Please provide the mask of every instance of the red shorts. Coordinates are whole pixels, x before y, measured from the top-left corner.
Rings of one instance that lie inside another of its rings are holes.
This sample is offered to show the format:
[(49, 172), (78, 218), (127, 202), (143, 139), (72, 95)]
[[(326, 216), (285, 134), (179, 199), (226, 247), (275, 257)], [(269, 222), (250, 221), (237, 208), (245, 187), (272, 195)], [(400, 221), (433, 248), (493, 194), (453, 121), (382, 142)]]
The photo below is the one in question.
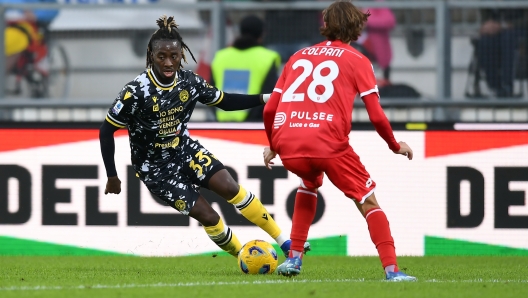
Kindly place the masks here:
[(323, 183), (323, 177), (325, 173), (331, 182), (348, 197), (356, 200), (361, 203), (374, 192), (376, 184), (370, 177), (364, 166), (361, 162), (358, 155), (350, 147), (345, 155), (335, 158), (296, 158), (281, 160), (286, 169), (300, 177), (302, 182), (302, 187), (309, 189), (319, 188)]

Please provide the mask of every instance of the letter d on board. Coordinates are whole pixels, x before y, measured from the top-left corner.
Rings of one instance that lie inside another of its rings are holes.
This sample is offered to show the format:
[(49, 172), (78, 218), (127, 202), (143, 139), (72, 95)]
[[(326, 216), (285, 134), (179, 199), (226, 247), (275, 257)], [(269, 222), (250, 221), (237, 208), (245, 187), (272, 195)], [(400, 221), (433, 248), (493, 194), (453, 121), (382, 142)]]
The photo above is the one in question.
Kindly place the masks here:
[[(479, 226), (482, 222), (484, 218), (484, 178), (481, 172), (473, 168), (467, 167), (447, 167), (447, 228), (471, 228)], [(461, 215), (460, 204), (460, 199), (461, 195), (460, 190), (460, 183), (467, 180), (470, 184), (470, 213), (467, 215)]]
[[(0, 165), (0, 224), (22, 224), (28, 221), (31, 216), (31, 192), (32, 186), (31, 175), (27, 169), (17, 165)], [(18, 182), (18, 210), (13, 213), (9, 212), (8, 207), (9, 190), (8, 183), (10, 178), (16, 179)]]

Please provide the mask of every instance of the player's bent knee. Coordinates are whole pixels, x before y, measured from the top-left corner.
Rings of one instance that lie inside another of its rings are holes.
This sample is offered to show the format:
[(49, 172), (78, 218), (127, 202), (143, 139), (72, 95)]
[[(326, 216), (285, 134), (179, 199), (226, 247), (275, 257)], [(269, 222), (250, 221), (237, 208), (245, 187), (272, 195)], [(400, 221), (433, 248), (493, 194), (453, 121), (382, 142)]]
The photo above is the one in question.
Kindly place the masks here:
[(368, 197), (367, 197), (361, 206), (361, 207), (364, 213), (365, 212), (373, 208), (380, 208), (380, 207), (375, 198), (374, 194), (373, 194)]
[(228, 171), (223, 169), (215, 173), (209, 180), (207, 188), (208, 188), (224, 198), (224, 199), (229, 200), (236, 196), (239, 191), (239, 184), (236, 182)]
[(195, 219), (199, 222), (204, 226), (213, 226), (219, 223), (220, 217), (219, 215), (209, 204), (202, 196), (200, 196), (188, 214), (191, 217)]
[(191, 211), (189, 215), (195, 219), (199, 222), (204, 226), (214, 226), (219, 223), (220, 218), (219, 214), (213, 209), (210, 210), (197, 210), (196, 214)]
[(199, 222), (204, 226), (213, 226), (217, 225), (220, 219), (220, 216), (217, 214), (212, 215), (208, 216), (203, 220)]

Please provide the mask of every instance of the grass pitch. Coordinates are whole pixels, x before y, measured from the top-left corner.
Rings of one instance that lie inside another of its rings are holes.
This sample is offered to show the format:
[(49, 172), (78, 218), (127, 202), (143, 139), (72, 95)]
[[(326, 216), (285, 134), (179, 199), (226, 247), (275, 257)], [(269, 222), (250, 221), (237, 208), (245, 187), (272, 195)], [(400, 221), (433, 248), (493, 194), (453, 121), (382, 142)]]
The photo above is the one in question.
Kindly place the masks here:
[(287, 278), (275, 274), (255, 276), (241, 274), (234, 258), (226, 256), (213, 257), (209, 256), (162, 258), (122, 257), (0, 257), (0, 297), (179, 297), (296, 297), (480, 297), (528, 297), (528, 257), (399, 257), (400, 268), (407, 273), (419, 277), (417, 282), (396, 283), (383, 281), (384, 275), (377, 257), (320, 257), (307, 255), (304, 261), (302, 274), (297, 277)]

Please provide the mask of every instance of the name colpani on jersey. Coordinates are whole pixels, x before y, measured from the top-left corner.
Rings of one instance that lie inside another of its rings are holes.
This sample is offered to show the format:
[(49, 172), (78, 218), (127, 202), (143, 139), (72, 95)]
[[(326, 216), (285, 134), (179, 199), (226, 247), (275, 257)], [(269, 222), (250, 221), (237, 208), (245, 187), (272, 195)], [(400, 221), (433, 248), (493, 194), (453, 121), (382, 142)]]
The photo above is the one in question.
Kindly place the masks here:
[(319, 46), (317, 47), (308, 47), (303, 49), (301, 53), (301, 54), (306, 55), (321, 56), (325, 56), (340, 57), (344, 53), (344, 49), (342, 49), (331, 47)]

